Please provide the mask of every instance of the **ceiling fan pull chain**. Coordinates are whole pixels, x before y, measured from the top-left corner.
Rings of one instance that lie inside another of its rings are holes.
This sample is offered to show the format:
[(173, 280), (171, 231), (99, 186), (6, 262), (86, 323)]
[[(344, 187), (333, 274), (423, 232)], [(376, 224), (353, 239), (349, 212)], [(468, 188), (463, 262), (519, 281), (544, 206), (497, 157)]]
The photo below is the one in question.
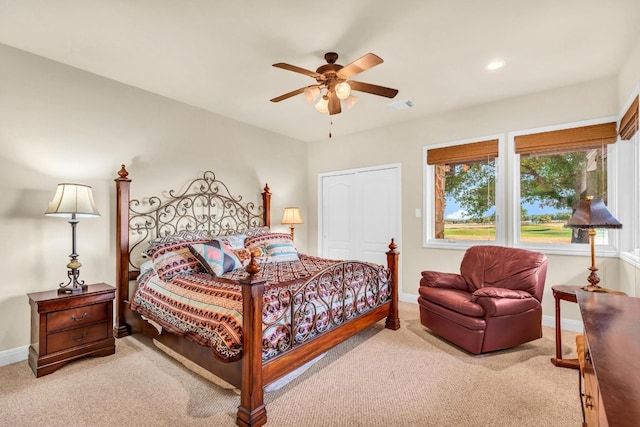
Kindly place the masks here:
[(329, 134), (329, 138), (332, 138), (332, 128), (333, 122), (334, 121), (330, 120), (330, 127)]

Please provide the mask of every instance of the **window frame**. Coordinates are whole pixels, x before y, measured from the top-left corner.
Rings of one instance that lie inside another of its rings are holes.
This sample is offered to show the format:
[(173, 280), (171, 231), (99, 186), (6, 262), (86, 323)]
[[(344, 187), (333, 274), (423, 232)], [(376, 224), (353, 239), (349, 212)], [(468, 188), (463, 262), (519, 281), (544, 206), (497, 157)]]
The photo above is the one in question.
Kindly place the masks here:
[[(423, 168), (423, 247), (439, 249), (458, 249), (465, 250), (472, 246), (480, 244), (489, 245), (504, 245), (506, 241), (504, 220), (505, 216), (505, 191), (501, 171), (505, 171), (505, 134), (495, 134), (482, 137), (459, 140), (423, 146), (422, 158)], [(428, 150), (475, 143), (488, 140), (498, 140), (498, 155), (495, 160), (495, 210), (496, 214), (495, 235), (495, 240), (491, 241), (477, 240), (445, 239), (435, 239), (435, 166), (427, 164), (427, 154)]]
[[(617, 122), (617, 117), (607, 117), (597, 119), (509, 132), (508, 137), (508, 161), (511, 166), (509, 172), (507, 193), (512, 197), (507, 219), (508, 225), (508, 246), (540, 251), (549, 254), (574, 255), (583, 255), (590, 254), (590, 245), (573, 243), (555, 243), (521, 242), (520, 237), (521, 220), (520, 215), (521, 200), (520, 183), (520, 154), (516, 154), (515, 145), (515, 140), (517, 136), (554, 131), (560, 131), (573, 128), (597, 125), (610, 122)], [(617, 203), (619, 190), (617, 183), (618, 179), (618, 141), (607, 145), (607, 207), (616, 219), (619, 211)], [(596, 245), (597, 256), (618, 256), (620, 246), (620, 230), (612, 230), (609, 235), (607, 245)]]
[(633, 171), (633, 181), (625, 180), (618, 181), (621, 194), (629, 192), (632, 197), (620, 199), (621, 215), (618, 219), (627, 231), (621, 234), (620, 247), (620, 259), (640, 269), (640, 149), (640, 136), (638, 116), (638, 107), (640, 88), (638, 84), (622, 110), (619, 122), (619, 150), (620, 166), (626, 170), (630, 167)]

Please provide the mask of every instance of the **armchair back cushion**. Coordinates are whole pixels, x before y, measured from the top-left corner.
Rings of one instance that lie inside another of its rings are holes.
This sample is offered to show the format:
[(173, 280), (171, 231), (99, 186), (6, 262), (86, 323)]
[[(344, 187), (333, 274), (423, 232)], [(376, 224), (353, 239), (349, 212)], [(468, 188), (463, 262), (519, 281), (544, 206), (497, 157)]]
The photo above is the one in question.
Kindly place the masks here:
[(460, 273), (467, 283), (469, 293), (487, 287), (526, 291), (541, 302), (543, 294), (547, 260), (544, 254), (527, 250), (507, 247), (484, 245), (470, 247), (466, 252), (460, 265)]

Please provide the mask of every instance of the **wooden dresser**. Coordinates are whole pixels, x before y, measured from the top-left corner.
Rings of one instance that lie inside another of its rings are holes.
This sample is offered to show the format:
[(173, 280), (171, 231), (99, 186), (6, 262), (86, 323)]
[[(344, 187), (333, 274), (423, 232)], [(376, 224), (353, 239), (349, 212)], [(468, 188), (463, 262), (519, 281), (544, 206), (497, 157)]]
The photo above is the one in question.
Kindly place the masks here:
[(88, 290), (78, 294), (60, 294), (55, 290), (28, 294), (32, 314), (31, 319), (31, 345), (29, 349), (29, 364), (37, 377), (49, 374), (72, 360), (87, 356), (106, 356), (115, 353), (115, 340), (113, 336), (113, 301), (115, 294), (115, 288), (103, 283), (88, 285)]
[(585, 426), (603, 426), (620, 427), (640, 425), (640, 299), (627, 296), (578, 290), (577, 295), (584, 326), (584, 354), (580, 355), (585, 366), (580, 370), (583, 377), (582, 403), (585, 417)]

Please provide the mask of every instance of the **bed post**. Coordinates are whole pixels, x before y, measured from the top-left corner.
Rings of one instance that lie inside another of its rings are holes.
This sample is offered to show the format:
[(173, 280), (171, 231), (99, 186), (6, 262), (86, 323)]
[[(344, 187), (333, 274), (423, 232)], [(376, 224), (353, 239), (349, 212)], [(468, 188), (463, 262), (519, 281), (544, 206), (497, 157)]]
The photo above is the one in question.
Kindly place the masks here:
[(263, 225), (270, 228), (271, 216), (271, 212), (270, 205), (271, 195), (270, 191), (268, 184), (265, 184), (264, 190), (262, 194), (263, 208)]
[(129, 297), (129, 220), (130, 180), (124, 164), (118, 173), (119, 178), (115, 179), (117, 196), (116, 201), (116, 286), (116, 313), (114, 329), (114, 334), (118, 339), (131, 334), (131, 327), (125, 322), (125, 304)]
[(391, 272), (392, 287), (391, 294), (391, 302), (388, 316), (385, 323), (385, 327), (389, 329), (396, 330), (400, 328), (400, 323), (398, 310), (399, 288), (398, 270), (399, 252), (393, 238), (392, 238), (389, 246), (389, 250), (386, 254), (388, 267)]
[(236, 424), (243, 427), (255, 427), (264, 425), (267, 420), (267, 415), (263, 395), (263, 376), (262, 365), (263, 307), (264, 279), (254, 279), (255, 274), (261, 269), (252, 253), (250, 264), (245, 268), (250, 275), (241, 281), (243, 306), (242, 345), (243, 353), (242, 358), (241, 401), (237, 414)]

